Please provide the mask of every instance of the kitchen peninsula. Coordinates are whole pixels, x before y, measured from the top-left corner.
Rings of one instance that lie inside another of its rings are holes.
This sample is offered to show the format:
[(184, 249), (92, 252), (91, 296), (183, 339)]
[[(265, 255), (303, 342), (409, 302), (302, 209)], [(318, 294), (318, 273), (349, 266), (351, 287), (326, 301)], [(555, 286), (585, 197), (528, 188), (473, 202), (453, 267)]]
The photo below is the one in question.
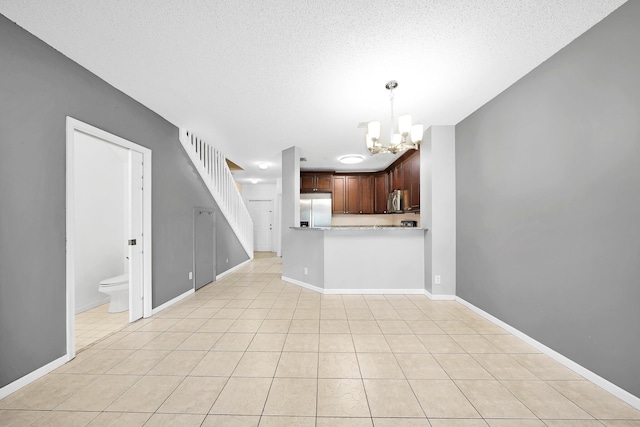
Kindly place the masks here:
[(424, 290), (424, 258), (426, 229), (414, 227), (380, 226), (327, 227), (317, 228), (291, 227), (292, 231), (289, 235), (289, 243), (292, 250), (287, 253), (290, 262), (301, 269), (295, 275), (303, 279), (295, 279), (283, 276), (283, 280), (324, 293), (346, 294), (350, 293), (365, 294), (422, 294)]

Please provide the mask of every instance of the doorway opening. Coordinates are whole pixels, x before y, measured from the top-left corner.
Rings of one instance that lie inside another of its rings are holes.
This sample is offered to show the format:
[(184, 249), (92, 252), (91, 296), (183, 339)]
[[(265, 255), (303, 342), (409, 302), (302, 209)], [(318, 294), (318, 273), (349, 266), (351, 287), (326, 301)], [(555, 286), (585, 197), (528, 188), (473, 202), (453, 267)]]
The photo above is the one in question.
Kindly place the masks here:
[(253, 222), (254, 230), (254, 252), (273, 252), (273, 200), (248, 200), (248, 209)]
[(66, 276), (67, 354), (69, 360), (75, 357), (77, 347), (91, 343), (124, 327), (126, 323), (151, 315), (151, 150), (67, 116), (66, 131)]

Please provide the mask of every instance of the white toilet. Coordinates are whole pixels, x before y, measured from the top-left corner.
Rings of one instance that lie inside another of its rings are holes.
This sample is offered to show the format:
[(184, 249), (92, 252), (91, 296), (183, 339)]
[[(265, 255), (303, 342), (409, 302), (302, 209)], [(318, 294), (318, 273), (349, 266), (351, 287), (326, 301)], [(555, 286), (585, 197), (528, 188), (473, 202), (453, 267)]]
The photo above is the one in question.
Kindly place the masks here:
[(114, 277), (108, 278), (100, 282), (99, 287), (99, 292), (110, 295), (109, 313), (116, 313), (126, 311), (129, 309), (129, 282), (128, 284), (129, 277), (128, 272)]

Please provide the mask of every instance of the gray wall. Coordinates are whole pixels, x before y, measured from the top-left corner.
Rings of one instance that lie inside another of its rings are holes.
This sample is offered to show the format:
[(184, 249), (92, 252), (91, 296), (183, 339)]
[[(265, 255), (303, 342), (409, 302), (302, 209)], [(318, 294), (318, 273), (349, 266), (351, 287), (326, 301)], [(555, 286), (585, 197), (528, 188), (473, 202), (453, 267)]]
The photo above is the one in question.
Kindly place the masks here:
[[(318, 230), (309, 229), (305, 230), (290, 230), (286, 240), (286, 244), (283, 248), (283, 271), (282, 276), (293, 279), (321, 288), (325, 288), (325, 232)], [(304, 274), (305, 266), (308, 273)]]
[(282, 152), (282, 207), (281, 224), (282, 246), (282, 277), (299, 278), (302, 267), (299, 263), (294, 252), (301, 249), (295, 244), (298, 231), (290, 230), (290, 227), (299, 226), (299, 220), (300, 214), (299, 210), (300, 172), (300, 152), (299, 148), (294, 146), (287, 149)]
[[(0, 350), (0, 388), (65, 354), (65, 119), (68, 115), (153, 150), (153, 307), (158, 306), (192, 288), (187, 276), (193, 265), (193, 206), (217, 208), (178, 141), (178, 128), (78, 65), (0, 15), (0, 188)], [(229, 258), (230, 264), (217, 264), (222, 271), (248, 259), (220, 213), (217, 219), (218, 260)]]
[(618, 10), (486, 105), (457, 125), (457, 294), (461, 297), (633, 394), (640, 397), (640, 285), (640, 166), (640, 48), (640, 2), (633, 1), (625, 4)]

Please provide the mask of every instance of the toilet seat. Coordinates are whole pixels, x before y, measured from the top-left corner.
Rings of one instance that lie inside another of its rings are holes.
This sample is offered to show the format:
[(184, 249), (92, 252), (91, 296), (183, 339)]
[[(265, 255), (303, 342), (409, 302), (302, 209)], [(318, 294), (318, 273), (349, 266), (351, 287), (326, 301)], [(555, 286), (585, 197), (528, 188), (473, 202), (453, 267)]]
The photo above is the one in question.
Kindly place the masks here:
[(109, 287), (116, 286), (128, 283), (129, 277), (128, 273), (125, 273), (120, 275), (105, 279), (99, 283), (100, 288), (101, 287)]

